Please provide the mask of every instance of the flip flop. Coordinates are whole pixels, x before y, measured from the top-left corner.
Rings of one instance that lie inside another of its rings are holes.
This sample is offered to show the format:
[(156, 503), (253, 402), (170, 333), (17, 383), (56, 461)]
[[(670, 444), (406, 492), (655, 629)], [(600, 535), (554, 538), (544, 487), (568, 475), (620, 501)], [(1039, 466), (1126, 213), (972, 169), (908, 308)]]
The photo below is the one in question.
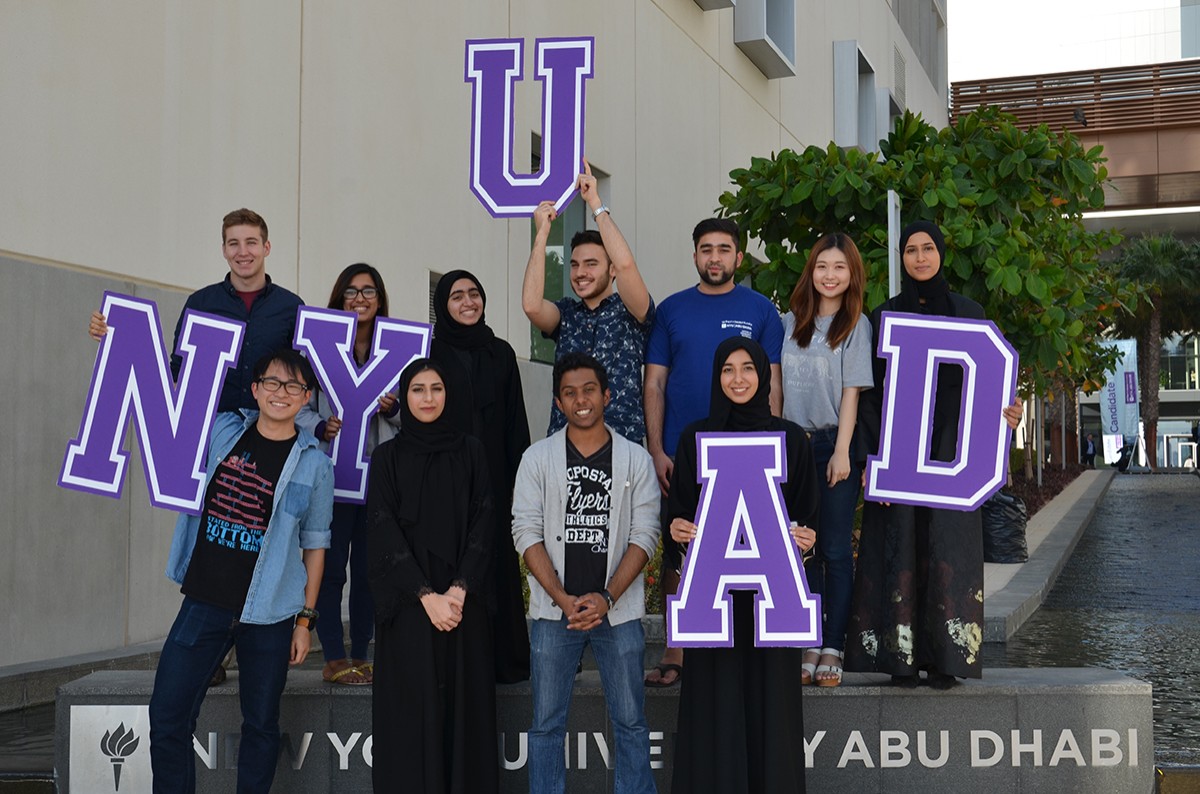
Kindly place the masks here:
[(359, 669), (362, 674), (368, 679), (368, 683), (373, 683), (373, 677), (374, 667), (373, 662), (364, 660), (360, 662), (356, 661), (352, 661), (352, 664)]
[[(349, 686), (362, 686), (369, 685), (373, 682), (367, 678), (363, 670), (352, 665), (349, 665), (328, 676), (323, 674), (323, 680), (327, 682)], [(342, 680), (352, 674), (358, 676), (358, 680)]]
[[(656, 670), (659, 674), (659, 681), (644, 680), (644, 686), (652, 688), (669, 688), (679, 683), (682, 678), (683, 669), (680, 665), (674, 664), (659, 664), (652, 668), (652, 671)], [(669, 672), (673, 672), (677, 675), (673, 680), (664, 683), (661, 679)]]

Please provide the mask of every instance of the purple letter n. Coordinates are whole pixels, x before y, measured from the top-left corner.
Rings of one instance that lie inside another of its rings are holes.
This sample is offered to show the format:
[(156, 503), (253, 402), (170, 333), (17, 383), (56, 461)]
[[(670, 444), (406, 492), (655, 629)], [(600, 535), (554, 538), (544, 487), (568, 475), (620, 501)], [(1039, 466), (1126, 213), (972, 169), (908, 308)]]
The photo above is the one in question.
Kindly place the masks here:
[(493, 217), (529, 217), (540, 202), (553, 200), (556, 210), (561, 210), (571, 199), (584, 151), (585, 80), (593, 76), (592, 61), (594, 38), (537, 39), (535, 59), (536, 79), (543, 82), (542, 154), (540, 171), (524, 177), (513, 172), (514, 85), (522, 77), (523, 43), (521, 39), (467, 40), (466, 49), (465, 81), (473, 85), (470, 184), (473, 191)]
[(121, 448), (123, 433), (132, 413), (136, 413), (139, 442), (152, 505), (191, 514), (199, 511), (203, 495), (206, 445), (226, 369), (237, 363), (244, 331), (244, 323), (188, 310), (182, 323), (177, 351), (183, 359), (178, 386), (172, 384), (155, 303), (106, 291), (102, 307), (110, 330), (101, 342), (77, 440), (69, 443), (58, 483), (62, 487), (119, 498), (128, 456)]
[(341, 419), (342, 426), (328, 451), (334, 462), (335, 501), (360, 504), (366, 501), (368, 456), (366, 451), (370, 421), (377, 411), (379, 397), (397, 387), (402, 370), (414, 359), (427, 355), (430, 347), (431, 326), (381, 316), (375, 319), (370, 358), (360, 369), (352, 356), (358, 317), (354, 313), (304, 306), (298, 309), (294, 346), (306, 354), (335, 416)]
[(787, 479), (784, 433), (756, 433), (697, 433), (697, 478), (703, 485), (696, 520), (698, 532), (687, 553), (678, 595), (668, 597), (667, 614), (668, 643), (673, 647), (733, 647), (731, 590), (756, 590), (756, 647), (808, 647), (821, 645), (820, 596), (809, 594), (798, 551), (791, 536), (779, 483)]
[[(886, 312), (882, 314), (878, 354), (887, 360), (879, 452), (868, 459), (864, 499), (967, 511), (974, 510), (1005, 484), (1011, 433), (1001, 411), (1014, 399), (1019, 355), (990, 321), (937, 317)], [(940, 364), (958, 365), (964, 369), (957, 454), (951, 462), (932, 458), (932, 429), (938, 370)]]

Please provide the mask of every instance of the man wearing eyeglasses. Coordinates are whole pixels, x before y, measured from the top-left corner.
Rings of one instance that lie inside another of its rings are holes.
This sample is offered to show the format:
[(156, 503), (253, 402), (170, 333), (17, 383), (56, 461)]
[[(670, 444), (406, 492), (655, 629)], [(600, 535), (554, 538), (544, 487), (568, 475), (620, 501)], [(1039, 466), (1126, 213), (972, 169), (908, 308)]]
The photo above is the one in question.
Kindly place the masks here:
[(238, 760), (238, 791), (269, 791), (280, 750), (279, 705), (289, 665), (302, 664), (311, 646), (310, 633), (318, 616), (314, 608), (321, 582), (333, 503), (332, 460), (321, 451), (315, 438), (295, 424), (296, 416), (308, 400), (315, 379), (309, 363), (296, 351), (287, 346), (260, 359), (252, 368), (250, 389), (258, 412), (218, 414), (209, 437), (206, 493), (200, 515), (179, 516), (167, 565), (167, 577), (181, 585), (184, 600), (159, 659), (149, 710), (154, 792), (191, 792), (195, 790), (193, 735), (203, 696), (216, 669), (231, 647), (237, 647), (243, 722)]
[[(252, 383), (251, 368), (264, 355), (292, 345), (297, 309), (303, 302), (299, 296), (272, 282), (265, 269), (265, 261), (271, 250), (266, 221), (257, 213), (243, 207), (224, 216), (222, 227), (222, 252), (230, 271), (222, 281), (200, 289), (189, 296), (176, 324), (170, 362), (173, 377), (177, 379), (182, 361), (176, 350), (185, 311), (192, 310), (240, 321), (247, 325), (237, 366), (227, 370), (218, 405), (218, 412), (257, 409), (257, 404), (251, 392)], [(107, 331), (105, 316), (99, 312), (94, 312), (89, 325), (89, 334), (98, 341)]]

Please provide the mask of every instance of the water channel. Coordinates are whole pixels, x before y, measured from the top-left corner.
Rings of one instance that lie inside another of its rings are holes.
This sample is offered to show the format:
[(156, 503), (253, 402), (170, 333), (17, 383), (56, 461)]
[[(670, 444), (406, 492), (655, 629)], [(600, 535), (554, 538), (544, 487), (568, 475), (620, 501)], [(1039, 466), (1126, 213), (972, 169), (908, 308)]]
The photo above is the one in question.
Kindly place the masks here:
[[(1042, 607), (1007, 644), (987, 644), (984, 651), (985, 676), (987, 667), (1101, 667), (1122, 672), (1153, 684), (1155, 749), (1157, 763), (1200, 765), (1200, 478), (1190, 475), (1117, 475), (1063, 572)], [(53, 765), (53, 706), (0, 715), (0, 776), (19, 771), (48, 771)]]

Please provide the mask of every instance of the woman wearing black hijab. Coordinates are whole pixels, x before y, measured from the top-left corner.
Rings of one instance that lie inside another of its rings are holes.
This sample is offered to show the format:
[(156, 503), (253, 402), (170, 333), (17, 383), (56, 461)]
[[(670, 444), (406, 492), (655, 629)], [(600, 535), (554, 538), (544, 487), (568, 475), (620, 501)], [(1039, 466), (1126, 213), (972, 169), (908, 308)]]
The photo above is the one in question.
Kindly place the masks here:
[[(864, 508), (846, 652), (846, 671), (889, 673), (897, 686), (916, 687), (921, 669), (927, 671), (929, 685), (942, 690), (955, 685), (958, 678), (981, 678), (980, 652), (984, 624), (982, 530), (979, 510), (970, 512), (867, 501)], [(900, 251), (904, 267), (901, 293), (875, 309), (870, 318), (875, 339), (871, 349), (876, 350), (883, 311), (985, 320), (980, 304), (951, 291), (942, 271), (946, 243), (938, 226), (923, 220), (908, 225), (901, 234)], [(934, 460), (950, 461), (956, 459), (963, 369), (943, 364), (938, 368), (930, 453)], [(875, 388), (861, 392), (858, 425), (867, 454), (878, 453), (885, 360), (875, 357)], [(1012, 428), (1020, 422), (1020, 399), (1003, 411)]]
[(375, 791), (409, 791), (433, 794), (498, 791), (491, 617), (486, 606), (494, 520), (483, 444), (455, 429), (444, 413), (447, 389), (440, 366), (428, 359), (419, 359), (405, 369), (400, 380), (400, 434), (376, 448), (369, 469), (368, 518), (369, 579), (376, 610), (376, 639), (373, 702), (373, 782)]
[(511, 683), (529, 679), (530, 651), (518, 559), (511, 534), (512, 493), (518, 466), (530, 439), (522, 389), (514, 351), (508, 343), (496, 337), (484, 319), (486, 293), (477, 278), (466, 270), (454, 270), (442, 276), (435, 291), (434, 306), (436, 321), (430, 357), (445, 371), (447, 391), (446, 413), (449, 421), (459, 430), (483, 442), (494, 495), (493, 580), (491, 606), (494, 610), (496, 682)]
[[(688, 674), (682, 681), (672, 791), (748, 794), (752, 792), (799, 792), (804, 790), (804, 766), (800, 676), (801, 648), (755, 648), (754, 593), (749, 591), (733, 591), (733, 648), (688, 648)], [(688, 425), (681, 434), (668, 500), (671, 537), (683, 544), (696, 537), (695, 517), (701, 490), (697, 477), (695, 436), (699, 432), (724, 432), (784, 431), (786, 438), (786, 481), (781, 486), (796, 545), (805, 551), (813, 546), (819, 503), (818, 478), (806, 434), (797, 424), (770, 415), (770, 366), (766, 352), (753, 340), (735, 336), (722, 342), (715, 352), (709, 418)]]

